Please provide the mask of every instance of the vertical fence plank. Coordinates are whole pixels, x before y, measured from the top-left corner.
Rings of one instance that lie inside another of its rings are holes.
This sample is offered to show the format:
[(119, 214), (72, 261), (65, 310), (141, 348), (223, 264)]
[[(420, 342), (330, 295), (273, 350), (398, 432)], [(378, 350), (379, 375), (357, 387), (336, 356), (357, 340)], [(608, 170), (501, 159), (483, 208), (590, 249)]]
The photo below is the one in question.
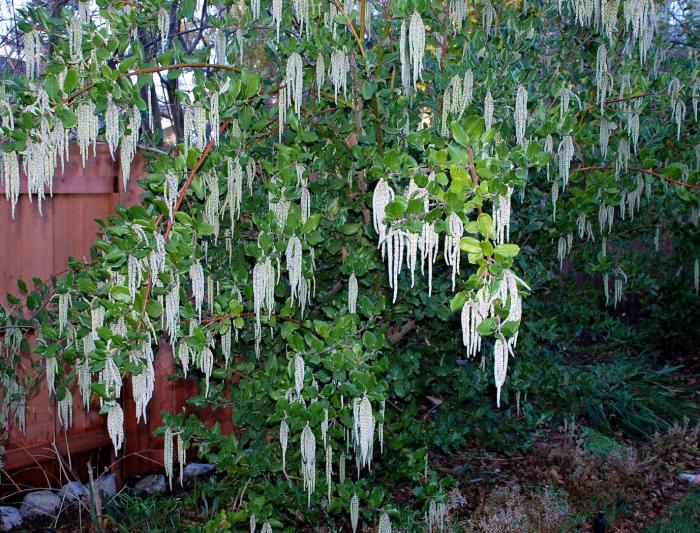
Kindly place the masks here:
[(18, 291), (16, 283), (17, 278), (21, 273), (21, 259), (19, 251), (19, 241), (21, 235), (16, 213), (15, 220), (12, 219), (10, 203), (0, 199), (0, 255), (2, 258), (2, 268), (0, 268), (0, 304), (7, 305), (8, 303), (6, 296), (8, 292), (12, 293), (16, 295)]

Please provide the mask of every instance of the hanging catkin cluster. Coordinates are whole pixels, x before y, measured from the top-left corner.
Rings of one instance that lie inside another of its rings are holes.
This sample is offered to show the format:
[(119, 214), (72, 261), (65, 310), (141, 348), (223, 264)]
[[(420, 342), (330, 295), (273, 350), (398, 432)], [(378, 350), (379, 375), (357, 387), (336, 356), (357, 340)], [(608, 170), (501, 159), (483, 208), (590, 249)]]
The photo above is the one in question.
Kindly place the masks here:
[(497, 337), (494, 344), (494, 378), (497, 390), (497, 406), (500, 407), (500, 396), (502, 387), (505, 382), (507, 371), (508, 359), (510, 348), (506, 340), (501, 337)]
[(155, 371), (153, 365), (154, 355), (149, 341), (144, 341), (140, 350), (132, 351), (130, 355), (130, 362), (141, 367), (141, 372), (132, 374), (132, 395), (135, 403), (135, 407), (137, 422), (142, 418), (147, 423), (147, 407), (153, 395), (155, 384)]
[(256, 318), (255, 332), (256, 342), (256, 346), (259, 346), (261, 335), (261, 311), (267, 311), (269, 317), (273, 311), (274, 307), (274, 291), (276, 283), (276, 275), (274, 267), (269, 257), (266, 257), (259, 260), (254, 267), (252, 276), (253, 288), (254, 311)]
[(325, 448), (325, 469), (327, 492), (327, 497), (329, 504), (332, 499), (332, 449), (330, 445), (326, 445)]
[(218, 64), (222, 64), (224, 65), (228, 64), (227, 55), (227, 37), (225, 31), (222, 29), (216, 29), (214, 35), (214, 62)]
[(385, 180), (381, 178), (375, 187), (372, 199), (372, 211), (374, 228), (378, 235), (378, 240), (382, 253), (382, 259), (385, 255), (386, 244), (385, 244), (388, 228), (388, 224), (384, 221), (386, 217), (386, 207), (394, 198), (394, 192)]
[(294, 378), (295, 390), (297, 398), (299, 399), (303, 398), (301, 394), (303, 389), (305, 376), (305, 366), (303, 358), (298, 354), (296, 354), (294, 360)]
[(559, 177), (562, 179), (563, 189), (566, 189), (569, 180), (571, 164), (574, 156), (574, 147), (572, 135), (565, 135), (558, 148), (558, 157)]
[(493, 220), (496, 231), (496, 242), (500, 244), (509, 242), (510, 234), (511, 206), (511, 200), (513, 189), (510, 185), (508, 187), (506, 195), (499, 195), (497, 205), (494, 205), (493, 216)]
[(483, 6), (482, 17), (482, 23), (484, 27), (484, 31), (487, 36), (490, 36), (495, 29), (495, 23), (497, 15), (496, 11), (491, 2), (487, 0)]
[(356, 533), (357, 528), (359, 519), (359, 499), (356, 493), (354, 493), (351, 499), (350, 504), (350, 516), (353, 533)]
[(196, 144), (197, 148), (201, 150), (205, 148), (207, 141), (207, 112), (204, 106), (197, 101), (192, 107), (193, 130), (195, 135)]
[(600, 106), (600, 112), (602, 113), (608, 93), (612, 91), (612, 77), (608, 70), (607, 49), (605, 44), (601, 44), (597, 51), (596, 62), (596, 75), (595, 79), (596, 83), (596, 101)]
[(307, 422), (302, 432), (300, 440), (300, 447), (302, 466), (302, 475), (304, 488), (307, 492), (308, 496), (308, 503), (310, 506), (311, 494), (315, 491), (316, 475), (316, 442), (314, 434)]
[(196, 261), (192, 263), (192, 264), (189, 270), (189, 275), (192, 286), (192, 293), (194, 298), (195, 304), (200, 321), (201, 319), (201, 311), (204, 298), (204, 285), (205, 287), (204, 271), (202, 265)]
[(63, 293), (58, 296), (58, 309), (59, 331), (59, 335), (61, 334), (68, 323), (68, 312), (71, 305), (71, 298), (70, 293)]
[(337, 103), (337, 97), (340, 90), (342, 89), (343, 97), (347, 99), (347, 81), (348, 73), (350, 68), (349, 59), (346, 53), (341, 49), (335, 49), (331, 55), (330, 62), (329, 77), (334, 89), (334, 95), (336, 105)]
[(355, 415), (353, 424), (357, 445), (359, 449), (359, 461), (361, 466), (371, 469), (375, 426), (375, 420), (372, 411), (371, 403), (366, 394), (359, 403)]
[(243, 171), (238, 156), (235, 159), (227, 158), (227, 186), (226, 205), (228, 206), (231, 229), (234, 229), (236, 221), (240, 215), (243, 186)]
[(210, 101), (209, 116), (209, 122), (211, 130), (211, 138), (216, 145), (220, 144), (219, 143), (219, 125), (220, 121), (219, 104), (219, 91), (212, 91), (209, 96)]
[(493, 307), (491, 298), (486, 287), (483, 287), (477, 291), (475, 298), (468, 298), (462, 309), (461, 316), (461, 326), (463, 343), (467, 350), (467, 357), (473, 357), (481, 350), (481, 336), (477, 330), (482, 321), (492, 313)]
[(452, 283), (452, 290), (455, 291), (456, 279), (460, 270), (460, 261), (461, 255), (460, 242), (464, 232), (464, 225), (458, 214), (452, 212), (448, 220), (448, 226), (444, 244), (444, 256), (446, 264), (452, 267), (451, 279)]
[(274, 214), (279, 231), (283, 231), (286, 225), (287, 220), (291, 203), (287, 201), (284, 195), (284, 192), (281, 193), (279, 201), (275, 202), (273, 201), (274, 197), (273, 193), (269, 191), (268, 198), (269, 208)]
[(303, 64), (301, 56), (296, 52), (291, 54), (287, 61), (286, 72), (286, 82), (287, 88), (286, 92), (287, 98), (287, 105), (293, 106), (295, 114), (299, 117), (301, 110), (301, 106), (303, 99)]
[(563, 269), (563, 262), (567, 254), (567, 242), (565, 237), (560, 236), (558, 241), (557, 252), (557, 257), (560, 263), (560, 270)]
[(123, 383), (119, 370), (114, 361), (111, 355), (108, 355), (105, 361), (104, 369), (101, 373), (100, 380), (103, 384), (108, 395), (116, 398), (120, 396)]
[(618, 303), (622, 301), (624, 283), (628, 282), (627, 281), (627, 277), (624, 271), (620, 267), (616, 267), (614, 274), (614, 293), (613, 306), (616, 307)]
[(451, 0), (450, 5), (450, 20), (454, 33), (458, 34), (462, 27), (464, 21), (467, 17), (467, 13), (468, 7), (467, 0)]
[(354, 271), (349, 278), (348, 287), (348, 312), (354, 315), (357, 311), (358, 285), (358, 281), (356, 277)]
[(32, 30), (25, 33), (23, 39), (24, 50), (25, 70), (27, 77), (32, 78), (39, 74), (38, 70), (41, 59), (41, 39), (39, 34), (36, 30)]
[(174, 453), (173, 436), (172, 430), (169, 426), (165, 428), (164, 437), (164, 451), (163, 449), (164, 467), (165, 473), (168, 480), (170, 489), (172, 490), (173, 466)]
[(72, 425), (73, 419), (73, 399), (71, 390), (66, 388), (64, 396), (61, 400), (58, 401), (57, 412), (59, 421), (63, 428), (67, 430)]
[(409, 57), (413, 76), (413, 89), (415, 90), (419, 79), (422, 80), (423, 59), (425, 52), (425, 29), (422, 18), (416, 10), (412, 15), (410, 20), (408, 32)]
[(283, 472), (287, 473), (286, 472), (286, 456), (288, 445), (289, 427), (286, 420), (282, 420), (280, 424), (279, 437), (281, 447), (282, 459), (282, 464)]
[(527, 105), (528, 93), (524, 86), (519, 85), (516, 94), (516, 100), (514, 114), (516, 137), (516, 142), (522, 147), (524, 147), (525, 139), (525, 134), (527, 119)]
[(272, 18), (276, 28), (276, 33), (277, 41), (279, 41), (280, 33), (280, 27), (283, 15), (283, 0), (272, 0), (272, 4), (271, 8), (272, 14)]
[(14, 219), (16, 207), (19, 198), (20, 190), (20, 171), (19, 160), (16, 152), (10, 152), (3, 155), (2, 160), (2, 170), (0, 176), (4, 176), (5, 192), (6, 198), (11, 204), (11, 213), (12, 219)]
[(78, 123), (77, 128), (77, 139), (80, 150), (83, 167), (85, 166), (88, 156), (88, 148), (91, 143), (93, 147), (93, 155), (95, 154), (99, 123), (97, 115), (95, 113), (95, 104), (91, 100), (80, 104), (77, 110)]
[(131, 298), (133, 299), (143, 280), (141, 265), (138, 259), (132, 255), (129, 255), (127, 263), (128, 265), (128, 272), (127, 276), (128, 282), (128, 287)]
[(107, 424), (108, 434), (114, 446), (115, 454), (121, 449), (124, 438), (124, 414), (120, 405), (116, 402), (112, 402), (108, 405), (107, 418)]
[(285, 254), (287, 261), (287, 270), (289, 273), (289, 284), (291, 293), (292, 303), (299, 300), (299, 290), (302, 278), (302, 273), (301, 269), (302, 265), (302, 251), (301, 242), (296, 235), (292, 235), (287, 244), (287, 250)]
[(67, 27), (70, 59), (72, 63), (80, 63), (82, 60), (82, 24), (79, 16), (77, 14), (68, 20)]
[(387, 268), (389, 276), (389, 285), (393, 290), (393, 294), (392, 303), (395, 303), (398, 292), (399, 276), (402, 269), (406, 242), (406, 233), (392, 225), (388, 232), (384, 243), (380, 243), (386, 251)]
[(111, 94), (108, 97), (107, 107), (105, 113), (105, 137), (113, 160), (114, 158), (115, 152), (120, 140), (119, 109), (112, 99)]
[[(477, 330), (483, 320), (494, 314), (494, 299), (499, 297), (503, 306), (508, 308), (508, 314), (504, 322), (515, 322), (520, 321), (522, 314), (522, 301), (518, 288), (518, 284), (529, 290), (527, 285), (509, 269), (505, 269), (500, 280), (498, 290), (495, 295), (491, 295), (487, 287), (483, 287), (477, 291), (476, 296), (467, 300), (464, 305), (461, 316), (461, 324), (463, 343), (467, 350), (468, 358), (477, 354), (481, 348), (481, 336)], [(497, 405), (500, 406), (500, 390), (504, 382), (507, 369), (508, 354), (511, 353), (517, 342), (518, 332), (506, 340), (500, 333), (494, 346), (494, 373), (497, 390)]]
[(174, 346), (177, 336), (179, 324), (180, 283), (178, 274), (171, 271), (172, 281), (170, 290), (165, 297), (165, 328), (170, 338), (170, 342), (171, 346)]
[(459, 120), (472, 100), (473, 86), (473, 74), (470, 69), (465, 73), (464, 80), (458, 76), (454, 76), (445, 92), (443, 97), (442, 120), (442, 136), (448, 136), (448, 116), (454, 116)]
[(161, 53), (165, 53), (167, 46), (169, 33), (170, 23), (170, 16), (169, 12), (166, 8), (162, 7), (159, 10), (157, 17), (157, 22), (158, 30), (160, 37)]
[(378, 525), (378, 533), (392, 533), (392, 528), (391, 521), (389, 515), (385, 512), (383, 512), (380, 517)]
[(141, 126), (141, 115), (138, 107), (133, 106), (129, 115), (129, 121), (128, 134), (126, 133), (121, 137), (120, 154), (120, 162), (122, 174), (122, 186), (126, 192), (130, 177), (131, 165), (137, 150), (139, 139), (139, 134)]
[(208, 397), (210, 378), (213, 371), (214, 359), (214, 355), (209, 345), (206, 345), (202, 350), (197, 359), (199, 366), (200, 370), (204, 373), (205, 379), (205, 398)]
[(325, 82), (325, 61), (322, 53), (319, 53), (317, 57), (315, 68), (315, 82), (317, 89), (317, 99), (320, 100), (322, 87)]
[(407, 46), (407, 28), (405, 19), (402, 23), (400, 30), (399, 47), (399, 51), (401, 74), (401, 78), (402, 88), (404, 96), (409, 97), (412, 91), (411, 74), (411, 69)]
[(287, 116), (287, 87), (281, 87), (278, 93), (277, 99), (278, 109), (278, 141), (281, 143)]
[(45, 373), (47, 382), (47, 386), (48, 390), (50, 396), (55, 394), (55, 379), (57, 372), (57, 361), (56, 357), (50, 357), (45, 359)]
[(308, 36), (309, 29), (310, 7), (310, 0), (292, 0), (292, 11), (299, 24), (299, 35), (303, 36), (305, 28)]
[(484, 112), (485, 130), (487, 131), (491, 129), (493, 125), (494, 121), (494, 102), (490, 91), (487, 91), (484, 102)]

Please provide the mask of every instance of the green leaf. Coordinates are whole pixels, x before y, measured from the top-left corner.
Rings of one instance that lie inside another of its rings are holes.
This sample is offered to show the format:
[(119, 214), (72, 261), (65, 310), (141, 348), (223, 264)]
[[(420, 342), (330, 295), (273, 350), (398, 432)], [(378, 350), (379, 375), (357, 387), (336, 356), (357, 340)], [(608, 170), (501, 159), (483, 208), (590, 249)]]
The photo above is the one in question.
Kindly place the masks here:
[(355, 234), (361, 229), (362, 225), (358, 223), (354, 223), (350, 224), (346, 224), (340, 227), (339, 231), (345, 235), (353, 235)]
[(458, 146), (453, 144), (448, 144), (448, 152), (451, 160), (457, 163), (465, 165), (469, 164), (469, 158), (466, 150)]
[(244, 69), (241, 74), (241, 82), (243, 86), (243, 98), (249, 98), (253, 96), (258, 92), (260, 85), (260, 77), (259, 73), (246, 69)]
[(465, 130), (459, 122), (453, 121), (450, 127), (452, 134), (456, 142), (460, 144), (461, 146), (466, 147), (470, 145), (471, 141), (469, 134)]
[(205, 223), (201, 223), (197, 224), (196, 229), (197, 233), (201, 236), (211, 236), (215, 234), (215, 229), (213, 225)]
[(36, 292), (32, 292), (27, 298), (27, 307), (31, 310), (35, 310), (40, 308), (42, 304), (42, 299), (40, 294)]
[(450, 167), (451, 183), (450, 189), (452, 192), (459, 193), (466, 189), (468, 190), (472, 188), (473, 184), (468, 172), (464, 166), (452, 164)]
[(150, 299), (147, 305), (147, 310), (149, 317), (155, 319), (159, 318), (162, 314), (163, 310), (161, 303), (154, 299)]
[(311, 215), (302, 228), (302, 234), (307, 234), (315, 231), (318, 227), (321, 220), (321, 216), (320, 212), (315, 214)]
[(401, 196), (396, 196), (394, 200), (387, 205), (385, 211), (388, 219), (394, 220), (402, 218), (406, 210), (408, 205), (406, 199)]
[(498, 244), (494, 250), (494, 254), (499, 255), (505, 257), (515, 257), (519, 252), (519, 246), (515, 244)]
[(496, 318), (492, 317), (483, 320), (476, 329), (480, 336), (490, 336), (495, 332), (496, 328)]
[(77, 71), (70, 67), (67, 71), (66, 76), (64, 82), (63, 89), (66, 94), (70, 94), (79, 84), (79, 75)]
[(130, 303), (132, 300), (129, 290), (126, 286), (116, 285), (110, 288), (110, 296), (117, 301), (124, 303)]
[(465, 303), (467, 299), (467, 295), (465, 292), (461, 292), (454, 295), (450, 301), (450, 307), (451, 311), (455, 313), (461, 310)]
[(78, 279), (76, 284), (79, 290), (84, 293), (89, 294), (93, 294), (96, 290), (96, 284), (90, 278), (86, 277), (82, 277)]
[(367, 100), (371, 99), (373, 95), (376, 90), (376, 84), (372, 82), (368, 81), (364, 81), (362, 85), (362, 89), (363, 99)]
[(238, 300), (234, 298), (229, 301), (229, 311), (233, 316), (238, 315), (242, 312), (243, 312), (244, 307), (243, 306)]
[(61, 94), (61, 91), (57, 77), (52, 74), (46, 76), (44, 84), (44, 88), (49, 98), (54, 101), (58, 100)]
[(483, 133), (485, 128), (485, 122), (482, 116), (473, 116), (468, 118), (467, 133), (470, 139), (475, 140), (479, 139)]
[(510, 337), (514, 335), (519, 329), (520, 321), (507, 321), (501, 325), (501, 333), (506, 337)]
[(78, 118), (76, 114), (71, 110), (62, 106), (58, 106), (56, 109), (56, 115), (62, 123), (65, 128), (68, 129), (76, 127), (78, 122)]
[(488, 237), (494, 232), (493, 223), (491, 216), (487, 213), (481, 213), (477, 219), (477, 224), (480, 232), (484, 237)]
[(482, 252), (479, 240), (472, 237), (466, 236), (461, 238), (460, 243), (460, 247), (462, 251), (472, 254), (478, 254)]
[(479, 242), (484, 255), (488, 257), (492, 256), (494, 251), (493, 245), (492, 245), (490, 241), (487, 240)]

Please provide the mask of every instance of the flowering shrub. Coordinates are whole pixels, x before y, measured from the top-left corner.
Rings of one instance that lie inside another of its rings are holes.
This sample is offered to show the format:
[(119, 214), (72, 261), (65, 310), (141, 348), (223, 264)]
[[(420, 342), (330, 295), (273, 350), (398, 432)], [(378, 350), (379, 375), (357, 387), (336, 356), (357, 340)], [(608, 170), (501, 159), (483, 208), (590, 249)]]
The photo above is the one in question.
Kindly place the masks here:
[[(607, 306), (618, 305), (632, 280), (623, 249), (612, 247), (618, 229), (647, 216), (658, 250), (664, 208), (692, 206), (691, 222), (698, 223), (698, 68), (696, 58), (668, 52), (663, 33), (666, 9), (650, 0), (468, 5), (465, 0), (330, 1), (208, 2), (200, 15), (193, 1), (95, 2), (50, 18), (42, 7), (23, 11), (25, 76), (2, 84), (2, 170), (8, 202), (17, 204), (22, 167), (39, 212), (73, 141), (86, 161), (99, 138), (120, 161), (124, 185), (138, 145), (153, 143), (154, 73), (181, 80), (171, 114), (177, 135), (177, 152), (150, 160), (142, 204), (118, 210), (94, 245), (91, 262), (72, 262), (70, 272), (12, 301), (3, 313), (6, 348), (16, 357), (22, 330), (36, 327), (47, 380), (66, 428), (73, 408), (99, 398), (116, 454), (123, 445), (123, 402), (134, 401), (141, 418), (157, 383), (154, 346), (163, 338), (171, 344), (181, 375), (200, 379), (200, 394), (189, 401), (194, 407), (223, 406), (228, 388), (240, 436), (226, 436), (181, 413), (165, 415), (165, 470), (171, 482), (183, 468), (187, 448), (195, 444), (219, 469), (253, 481), (234, 520), (263, 524), (263, 531), (295, 522), (290, 509), (305, 512), (313, 524), (347, 517), (354, 532), (362, 519), (391, 532), (390, 493), (370, 481), (384, 454), (410, 458), (407, 475), (426, 484), (422, 494), (430, 526), (444, 523), (445, 487), (430, 475), (426, 450), (400, 452), (400, 434), (412, 428), (401, 416), (401, 385), (414, 368), (397, 364), (406, 343), (451, 346), (430, 358), (481, 358), (480, 369), (493, 368), (495, 406), (501, 406), (518, 340), (531, 275), (539, 282), (581, 249)], [(264, 40), (267, 65), (263, 76), (247, 56), (249, 43)], [(181, 36), (192, 27), (205, 33), (208, 45), (186, 50)], [(528, 254), (538, 269), (530, 273), (519, 249), (530, 237), (544, 244)], [(543, 258), (546, 242), (556, 242), (557, 253)], [(134, 398), (123, 397), (122, 386), (130, 378)], [(694, 287), (698, 285), (697, 258), (682, 257), (694, 267)], [(9, 377), (3, 390), (19, 386)]]

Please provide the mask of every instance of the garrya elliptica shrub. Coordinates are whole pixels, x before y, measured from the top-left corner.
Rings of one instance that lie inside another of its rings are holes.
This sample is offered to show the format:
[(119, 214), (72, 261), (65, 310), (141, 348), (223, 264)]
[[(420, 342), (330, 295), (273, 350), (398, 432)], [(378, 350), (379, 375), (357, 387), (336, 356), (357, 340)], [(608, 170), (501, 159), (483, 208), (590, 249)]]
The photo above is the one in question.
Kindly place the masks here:
[[(481, 357), (481, 369), (492, 368), (497, 407), (503, 403), (529, 287), (527, 262), (520, 256), (519, 240), (531, 216), (541, 240), (558, 243), (548, 260), (559, 268), (580, 249), (595, 250), (591, 263), (607, 304), (618, 305), (633, 280), (622, 253), (612, 253), (616, 227), (653, 212), (652, 242), (665, 206), (682, 204), (698, 218), (698, 67), (696, 54), (670, 50), (663, 34), (670, 17), (667, 7), (650, 0), (468, 3), (464, 0), (289, 0), (141, 2), (81, 1), (52, 19), (42, 7), (21, 9), (26, 74), (2, 82), (2, 178), (13, 212), (19, 198), (21, 170), (39, 217), (51, 194), (54, 174), (66, 164), (70, 143), (78, 144), (83, 164), (94, 155), (96, 143), (106, 142), (128, 185), (130, 163), (140, 146), (152, 152), (142, 204), (119, 209), (104, 227), (88, 262), (71, 261), (69, 272), (12, 298), (2, 313), (5, 360), (18, 360), (24, 334), (35, 329), (51, 394), (56, 397), (62, 425), (69, 427), (74, 404), (89, 409), (98, 397), (117, 454), (124, 444), (124, 402), (134, 402), (143, 421), (156, 383), (169, 377), (154, 375), (155, 346), (162, 340), (170, 344), (181, 375), (201, 378), (201, 394), (189, 400), (196, 407), (225, 405), (229, 389), (241, 438), (254, 456), (241, 471), (218, 455), (222, 467), (259, 480), (246, 493), (245, 520), (268, 531), (289, 522), (292, 512), (274, 507), (274, 502), (301, 509), (326, 508), (314, 520), (335, 516), (357, 528), (360, 518), (391, 532), (390, 497), (367, 484), (382, 452), (392, 454), (392, 431), (403, 431), (399, 411), (387, 411), (396, 375), (391, 361), (409, 339), (430, 341), (422, 332), (454, 338), (452, 357)], [(213, 433), (195, 418), (175, 413), (165, 416), (165, 469), (171, 483), (193, 443), (202, 454), (239, 450), (239, 438)], [(168, 115), (176, 125), (177, 151), (162, 156), (154, 145), (152, 93), (174, 79), (177, 90)], [(5, 416), (22, 424), (25, 393), (9, 364), (2, 385)], [(445, 522), (444, 494), (425, 501), (428, 527)], [(698, 290), (698, 259), (683, 257), (689, 285)], [(197, 29), (205, 39), (197, 48), (187, 48), (186, 34)], [(133, 399), (121, 394), (124, 381), (131, 379)]]

